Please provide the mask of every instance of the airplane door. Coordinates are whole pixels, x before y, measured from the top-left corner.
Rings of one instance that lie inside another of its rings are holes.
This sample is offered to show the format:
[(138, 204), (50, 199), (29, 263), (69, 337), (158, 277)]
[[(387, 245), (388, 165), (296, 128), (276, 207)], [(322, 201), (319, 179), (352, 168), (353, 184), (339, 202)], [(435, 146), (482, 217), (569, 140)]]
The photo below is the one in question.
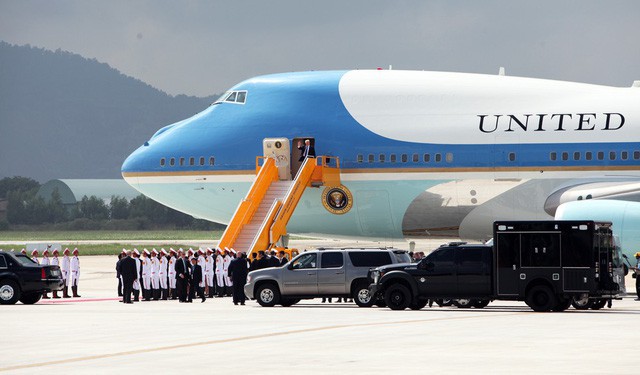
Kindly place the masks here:
[(291, 164), (290, 154), (291, 156), (289, 140), (286, 138), (265, 138), (263, 141), (263, 155), (266, 157), (271, 157), (275, 159), (279, 174), (279, 180), (291, 180), (290, 168)]

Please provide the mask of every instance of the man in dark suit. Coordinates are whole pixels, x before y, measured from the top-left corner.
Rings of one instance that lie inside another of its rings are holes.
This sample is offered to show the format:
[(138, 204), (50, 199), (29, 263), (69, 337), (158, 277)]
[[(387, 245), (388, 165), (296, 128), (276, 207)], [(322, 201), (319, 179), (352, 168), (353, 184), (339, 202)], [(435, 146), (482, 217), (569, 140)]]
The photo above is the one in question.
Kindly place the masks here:
[(315, 148), (311, 144), (309, 139), (305, 139), (304, 144), (304, 146), (301, 141), (299, 141), (297, 147), (301, 152), (301, 154), (299, 160), (301, 163), (306, 157), (314, 158), (316, 157)]
[(284, 251), (280, 250), (277, 258), (279, 261), (277, 267), (281, 267), (288, 263), (288, 259), (286, 258), (285, 253)]
[(229, 266), (228, 271), (229, 275), (232, 280), (233, 284), (233, 301), (234, 305), (240, 304), (245, 305), (246, 297), (244, 293), (244, 287), (247, 281), (248, 267), (249, 267), (245, 253), (240, 252), (236, 258), (232, 260)]
[(128, 304), (132, 304), (131, 297), (133, 290), (133, 286), (134, 282), (138, 277), (136, 262), (131, 256), (132, 251), (128, 250), (125, 257), (120, 260), (120, 274), (122, 278), (123, 286), (123, 302)]
[(197, 258), (195, 257), (191, 259), (190, 281), (189, 296), (187, 302), (191, 302), (195, 298), (196, 294), (201, 297), (202, 301), (200, 302), (205, 302), (206, 299), (203, 288), (200, 285), (203, 279), (202, 267), (197, 264)]
[(179, 259), (177, 259), (175, 267), (176, 271), (176, 284), (179, 302), (187, 302), (187, 287), (189, 282), (190, 272), (190, 266), (188, 258), (186, 253), (179, 251)]

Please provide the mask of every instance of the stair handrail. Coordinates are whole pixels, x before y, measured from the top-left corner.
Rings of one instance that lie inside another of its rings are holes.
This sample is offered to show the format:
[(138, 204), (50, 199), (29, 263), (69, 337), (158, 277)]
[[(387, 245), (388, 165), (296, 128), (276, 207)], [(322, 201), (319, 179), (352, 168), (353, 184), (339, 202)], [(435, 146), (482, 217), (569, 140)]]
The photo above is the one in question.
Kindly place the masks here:
[(242, 228), (251, 220), (271, 183), (278, 180), (278, 171), (273, 158), (267, 157), (264, 162), (257, 175), (255, 180), (246, 196), (239, 204), (232, 218), (219, 241), (218, 247), (222, 249), (225, 247), (232, 247), (236, 240)]
[(268, 250), (271, 244), (270, 241), (268, 228), (270, 228), (275, 216), (280, 212), (282, 205), (282, 199), (279, 198), (274, 200), (266, 216), (265, 217), (248, 249), (247, 254), (248, 258), (253, 251), (258, 250)]
[(286, 227), (298, 203), (306, 188), (310, 183), (311, 177), (317, 165), (317, 159), (313, 158), (306, 158), (302, 165), (298, 171), (295, 178), (283, 199), (283, 204), (279, 211), (270, 228), (270, 243), (276, 243), (281, 236), (286, 233)]

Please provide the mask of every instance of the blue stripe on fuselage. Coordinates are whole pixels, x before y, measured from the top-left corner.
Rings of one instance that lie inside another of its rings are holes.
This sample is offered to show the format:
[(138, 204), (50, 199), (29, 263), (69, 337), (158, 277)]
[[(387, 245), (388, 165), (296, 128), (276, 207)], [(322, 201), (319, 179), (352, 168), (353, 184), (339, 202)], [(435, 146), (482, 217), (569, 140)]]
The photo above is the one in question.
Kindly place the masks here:
[[(339, 93), (339, 83), (345, 71), (276, 74), (252, 78), (237, 85), (230, 90), (248, 90), (246, 104), (224, 103), (213, 105), (196, 115), (157, 132), (148, 142), (148, 146), (139, 147), (123, 164), (122, 172), (222, 171), (227, 170), (252, 170), (255, 165), (255, 157), (262, 154), (262, 139), (266, 137), (315, 137), (317, 154), (340, 156), (342, 168), (441, 168), (524, 167), (637, 166), (639, 162), (634, 156), (634, 151), (640, 152), (638, 142), (618, 143), (459, 145), (426, 144), (392, 140), (375, 134), (358, 123), (345, 108)], [(209, 156), (215, 156), (215, 167), (208, 166)], [(397, 163), (389, 163), (390, 154), (395, 154)], [(592, 160), (585, 160), (586, 151), (592, 152)], [(190, 157), (196, 158), (196, 166), (189, 166)], [(626, 160), (621, 159), (621, 150), (628, 151)], [(199, 166), (199, 157), (205, 157), (205, 166)], [(598, 160), (597, 152), (604, 152), (604, 160)], [(375, 162), (368, 163), (368, 154), (373, 154)], [(176, 159), (175, 166), (169, 166), (170, 157)], [(556, 152), (557, 160), (551, 160), (550, 152)], [(509, 161), (509, 153), (515, 153), (515, 161)], [(379, 154), (385, 154), (385, 162), (379, 162)], [(402, 163), (402, 154), (406, 154), (409, 161)], [(358, 155), (363, 155), (364, 163), (357, 162)], [(616, 152), (615, 160), (610, 159), (610, 151)], [(181, 167), (178, 160), (185, 157), (185, 164)], [(160, 165), (160, 158), (166, 158), (165, 166)], [(579, 160), (573, 160), (576, 152), (581, 154)], [(563, 152), (567, 152), (568, 160), (562, 160)], [(429, 154), (429, 162), (424, 161), (424, 154)], [(412, 162), (415, 153), (420, 162)], [(436, 163), (436, 154), (440, 155), (441, 161)], [(451, 153), (451, 160), (447, 160), (447, 153)]]

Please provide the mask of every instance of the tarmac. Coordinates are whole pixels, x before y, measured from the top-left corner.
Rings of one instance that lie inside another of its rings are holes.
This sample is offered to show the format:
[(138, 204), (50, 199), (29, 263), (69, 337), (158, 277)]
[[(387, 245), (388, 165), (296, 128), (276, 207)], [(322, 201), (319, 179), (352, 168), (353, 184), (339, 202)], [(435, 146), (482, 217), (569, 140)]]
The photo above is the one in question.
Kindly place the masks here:
[[(123, 305), (116, 296), (115, 257), (110, 256), (81, 257), (80, 298), (42, 301), (34, 305), (1, 306), (0, 372), (23, 374), (45, 373), (50, 374), (105, 374), (139, 372), (154, 373), (198, 372), (235, 374), (318, 373), (446, 373), (537, 374), (541, 373), (628, 374), (637, 373), (637, 331), (640, 320), (640, 303), (630, 297), (614, 302), (611, 309), (580, 311), (571, 309), (563, 313), (534, 313), (524, 303), (495, 301), (484, 309), (468, 309), (427, 307), (419, 311), (393, 311), (387, 308), (359, 308), (353, 303), (321, 303), (319, 299), (304, 301), (292, 307), (262, 308), (254, 301), (248, 301), (246, 306), (234, 306), (230, 298), (210, 298), (204, 303), (181, 304), (176, 301), (154, 301)], [(627, 277), (627, 290), (633, 290), (633, 279)]]

